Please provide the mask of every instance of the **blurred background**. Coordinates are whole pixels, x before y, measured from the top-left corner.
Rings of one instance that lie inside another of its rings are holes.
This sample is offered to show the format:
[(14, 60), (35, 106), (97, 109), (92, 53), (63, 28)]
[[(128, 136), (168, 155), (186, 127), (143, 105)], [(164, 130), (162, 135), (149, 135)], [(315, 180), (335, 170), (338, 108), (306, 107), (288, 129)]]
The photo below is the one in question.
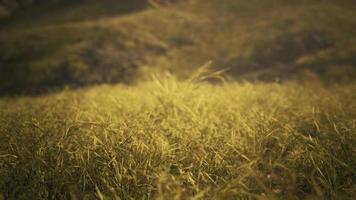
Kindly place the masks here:
[(327, 83), (334, 83), (354, 81), (356, 76), (356, 0), (350, 0), (174, 0), (0, 0), (0, 95), (37, 94), (60, 89), (64, 87), (77, 87), (100, 84), (112, 84), (116, 83), (133, 84), (149, 78), (152, 73), (170, 73), (182, 79), (189, 77), (191, 73), (210, 61), (215, 69), (226, 69), (226, 79), (232, 81), (250, 81), (283, 82), (291, 80), (319, 79)]

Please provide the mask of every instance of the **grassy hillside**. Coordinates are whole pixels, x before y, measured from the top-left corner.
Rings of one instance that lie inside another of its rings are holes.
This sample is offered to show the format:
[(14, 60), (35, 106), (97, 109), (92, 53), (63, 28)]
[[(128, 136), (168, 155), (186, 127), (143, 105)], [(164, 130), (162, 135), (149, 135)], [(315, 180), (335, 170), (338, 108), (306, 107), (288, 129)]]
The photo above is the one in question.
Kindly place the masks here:
[(86, 1), (76, 4), (29, 9), (20, 14), (4, 19), (0, 28), (0, 83), (0, 91), (4, 93), (25, 91), (30, 92), (66, 85), (83, 85), (101, 83), (131, 82), (154, 71), (169, 71), (183, 77), (190, 74), (193, 70), (212, 59), (216, 67), (230, 70), (231, 78), (257, 80), (283, 80), (295, 77), (306, 69), (316, 72), (326, 80), (349, 80), (355, 78), (355, 46), (356, 36), (355, 3), (351, 1), (288, 1), (270, 0), (262, 2), (251, 2), (226, 0), (220, 1), (213, 0), (207, 1), (193, 0), (183, 3), (162, 7), (149, 6), (146, 1), (122, 1), (107, 0), (103, 1)]
[(352, 199), (356, 194), (355, 164), (356, 148), (355, 111), (356, 84), (325, 87), (318, 82), (301, 84), (290, 82), (284, 84), (266, 83), (227, 84), (215, 86), (193, 80), (180, 82), (170, 77), (140, 84), (134, 87), (122, 86), (103, 86), (73, 91), (63, 91), (49, 96), (20, 98), (4, 98), (0, 100), (0, 196), (12, 199), (215, 199)]
[(354, 12), (355, 4), (351, 1), (284, 1), (280, 0), (268, 1), (232, 1), (228, 0), (214, 1), (207, 3), (206, 8), (196, 7), (209, 13), (216, 20), (210, 21), (211, 27), (215, 27), (213, 41), (215, 42), (213, 47), (216, 51), (214, 57), (218, 65), (230, 67), (235, 76), (249, 72), (256, 73), (258, 79), (271, 78), (277, 75), (281, 78), (293, 75), (301, 69), (311, 69), (326, 78), (331, 78), (327, 68), (341, 68), (345, 66), (355, 74), (355, 62), (354, 58), (355, 52), (355, 16)]

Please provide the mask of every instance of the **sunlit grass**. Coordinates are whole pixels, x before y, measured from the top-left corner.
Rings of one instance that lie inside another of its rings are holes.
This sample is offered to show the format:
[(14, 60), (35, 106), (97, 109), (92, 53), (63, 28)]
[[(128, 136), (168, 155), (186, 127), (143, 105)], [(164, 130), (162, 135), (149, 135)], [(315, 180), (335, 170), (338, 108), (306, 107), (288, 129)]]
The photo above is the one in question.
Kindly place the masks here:
[(284, 84), (268, 83), (228, 83), (215, 85), (199, 82), (197, 78), (186, 81), (177, 81), (172, 75), (132, 86), (102, 86), (74, 91), (65, 91), (42, 97), (6, 98), (0, 99), (0, 195), (15, 199), (69, 199), (237, 199), (242, 198), (281, 199), (314, 198), (323, 199), (350, 199), (356, 195), (355, 170), (356, 142), (355, 127), (356, 85), (342, 85), (324, 86), (317, 82), (289, 82)]
[[(16, 17), (0, 26), (0, 94), (13, 95), (0, 97), (0, 199), (218, 199), (353, 199), (356, 195), (356, 94), (354, 57), (356, 50), (354, 4), (351, 0), (324, 1), (290, 0), (249, 0), (187, 0), (180, 4), (161, 5), (152, 1), (136, 0), (119, 1), (113, 0), (97, 1), (93, 0), (61, 7), (53, 6), (49, 10), (35, 7), (26, 16), (32, 16), (31, 12), (37, 13), (35, 17)], [(222, 71), (210, 73), (205, 66), (193, 74), (195, 68), (210, 59), (218, 69), (226, 69), (227, 79), (221, 77)], [(16, 96), (25, 93), (33, 95), (44, 91), (54, 93), (37, 96)], [(150, 76), (154, 72), (161, 75)], [(110, 84), (90, 87), (97, 84)]]

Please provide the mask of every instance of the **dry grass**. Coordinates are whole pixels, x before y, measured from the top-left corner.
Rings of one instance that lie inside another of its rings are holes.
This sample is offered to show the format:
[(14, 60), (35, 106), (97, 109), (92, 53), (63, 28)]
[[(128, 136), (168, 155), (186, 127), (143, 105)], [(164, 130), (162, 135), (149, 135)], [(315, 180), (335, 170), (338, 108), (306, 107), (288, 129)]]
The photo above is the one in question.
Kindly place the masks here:
[(284, 84), (264, 83), (229, 83), (214, 85), (193, 81), (178, 81), (169, 76), (132, 86), (103, 86), (77, 91), (64, 91), (50, 96), (19, 98), (4, 98), (0, 100), (0, 193), (11, 199), (215, 199), (350, 199), (356, 195), (355, 150), (356, 139), (355, 128), (356, 88), (353, 84), (325, 86), (316, 82), (289, 82)]

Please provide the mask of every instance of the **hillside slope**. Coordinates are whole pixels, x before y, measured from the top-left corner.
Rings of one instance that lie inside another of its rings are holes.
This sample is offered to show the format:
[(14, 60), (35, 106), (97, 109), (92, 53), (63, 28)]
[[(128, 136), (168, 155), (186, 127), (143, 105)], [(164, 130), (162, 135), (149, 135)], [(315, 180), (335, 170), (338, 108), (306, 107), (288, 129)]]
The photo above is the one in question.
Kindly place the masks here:
[(349, 80), (355, 77), (356, 30), (355, 3), (351, 1), (293, 1), (269, 0), (262, 3), (228, 0), (216, 1), (189, 0), (183, 3), (162, 7), (149, 7), (146, 1), (123, 1), (105, 0), (103, 1), (87, 1), (72, 5), (30, 9), (22, 14), (4, 19), (0, 27), (0, 90), (1, 94), (24, 92), (31, 93), (68, 85), (78, 86), (91, 84), (124, 82), (131, 83), (139, 77), (144, 77), (153, 72), (168, 71), (182, 77), (189, 75), (194, 69), (211, 60), (217, 68), (228, 69), (231, 79), (267, 80), (283, 80), (297, 77), (305, 70), (313, 71), (327, 80)]

